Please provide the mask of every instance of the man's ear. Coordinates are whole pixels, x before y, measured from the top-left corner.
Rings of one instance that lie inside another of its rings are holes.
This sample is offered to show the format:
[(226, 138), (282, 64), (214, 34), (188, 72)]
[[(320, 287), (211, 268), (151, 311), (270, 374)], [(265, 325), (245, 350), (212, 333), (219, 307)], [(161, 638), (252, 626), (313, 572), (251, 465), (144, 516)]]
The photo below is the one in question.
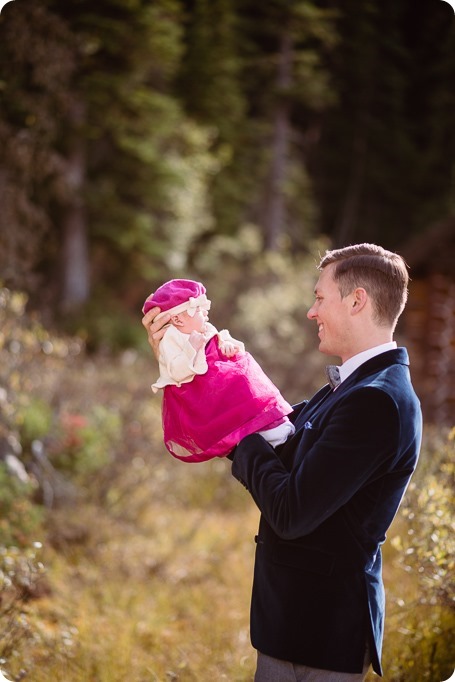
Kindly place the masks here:
[(352, 303), (352, 314), (356, 314), (362, 310), (365, 306), (368, 300), (368, 295), (365, 289), (361, 287), (357, 287), (354, 291), (352, 295), (353, 296)]

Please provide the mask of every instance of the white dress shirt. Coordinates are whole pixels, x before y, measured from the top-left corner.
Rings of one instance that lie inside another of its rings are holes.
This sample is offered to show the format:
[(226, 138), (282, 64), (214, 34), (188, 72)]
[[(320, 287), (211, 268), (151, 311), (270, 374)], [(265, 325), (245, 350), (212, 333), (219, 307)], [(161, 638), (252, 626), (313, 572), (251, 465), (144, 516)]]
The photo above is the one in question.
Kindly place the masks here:
[(355, 355), (349, 359), (339, 367), (340, 377), (340, 381), (342, 382), (347, 378), (361, 365), (368, 360), (384, 352), (398, 348), (397, 347), (397, 342), (392, 341), (370, 348)]

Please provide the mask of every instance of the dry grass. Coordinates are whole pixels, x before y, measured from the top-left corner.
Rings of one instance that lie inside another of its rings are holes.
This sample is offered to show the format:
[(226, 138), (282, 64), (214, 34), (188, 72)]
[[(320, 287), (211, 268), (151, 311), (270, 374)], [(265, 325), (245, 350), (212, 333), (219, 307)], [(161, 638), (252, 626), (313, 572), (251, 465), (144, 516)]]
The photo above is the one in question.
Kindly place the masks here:
[[(30, 606), (38, 623), (42, 641), (36, 646), (27, 645), (16, 668), (9, 666), (14, 674), (25, 668), (34, 682), (118, 682), (144, 682), (154, 680), (208, 681), (219, 680), (251, 680), (255, 657), (249, 642), (248, 617), (254, 545), (252, 540), (257, 524), (257, 512), (246, 500), (246, 493), (240, 489), (238, 509), (212, 502), (197, 504), (198, 495), (203, 499), (217, 494), (214, 485), (230, 488), (232, 496), (237, 497), (235, 482), (231, 482), (228, 462), (212, 462), (198, 467), (163, 460), (157, 473), (157, 479), (168, 483), (161, 485), (161, 495), (156, 496), (156, 478), (143, 485), (151, 494), (148, 506), (134, 523), (104, 514), (98, 509), (84, 506), (73, 510), (72, 522), (63, 514), (53, 516), (52, 532), (59, 545), (59, 552), (48, 550), (46, 558), (51, 594)], [(174, 472), (182, 500), (167, 492)], [(83, 544), (72, 541), (82, 536)], [(144, 489), (135, 492), (142, 499)], [(77, 528), (86, 530), (78, 535)]]
[[(60, 412), (88, 415), (98, 405), (122, 418), (121, 442), (112, 443), (108, 466), (86, 478), (84, 496), (49, 512), (43, 559), (47, 569), (48, 592), (25, 605), (24, 616), (28, 620), (27, 633), (4, 666), (10, 677), (32, 682), (183, 682), (252, 681), (256, 658), (249, 641), (249, 606), (258, 513), (247, 493), (230, 475), (230, 462), (219, 460), (197, 465), (185, 464), (172, 459), (162, 446), (159, 401), (152, 399), (149, 388), (154, 370), (148, 361), (120, 362), (99, 359), (78, 364), (66, 361), (57, 374), (46, 374), (49, 383), (38, 383), (39, 395)], [(441, 682), (439, 674), (414, 669), (413, 648), (419, 645), (419, 617), (425, 618), (432, 604), (420, 605), (413, 622), (406, 607), (419, 601), (417, 575), (404, 572), (397, 562), (398, 552), (389, 542), (385, 552), (385, 576), (388, 595), (388, 615), (384, 658), (385, 682)], [(388, 537), (405, 532), (398, 517)], [(449, 631), (447, 623), (437, 623), (443, 641)], [(369, 682), (378, 678), (371, 673)]]

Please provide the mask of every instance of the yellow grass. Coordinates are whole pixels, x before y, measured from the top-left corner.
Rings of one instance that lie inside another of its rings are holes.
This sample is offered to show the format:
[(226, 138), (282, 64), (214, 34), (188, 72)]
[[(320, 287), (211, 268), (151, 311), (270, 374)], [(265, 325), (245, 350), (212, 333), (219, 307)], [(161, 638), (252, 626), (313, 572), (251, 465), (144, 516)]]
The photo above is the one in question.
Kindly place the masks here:
[[(49, 512), (47, 537), (35, 538), (43, 541), (48, 591), (24, 605), (23, 636), (2, 665), (8, 677), (31, 682), (185, 682), (252, 681), (256, 655), (249, 642), (249, 607), (258, 512), (248, 494), (230, 475), (230, 462), (221, 460), (195, 465), (180, 463), (163, 451), (159, 402), (150, 399), (149, 364), (135, 368), (99, 361), (96, 373), (88, 363), (77, 370), (66, 364), (57, 384), (63, 388), (65, 401), (71, 396), (70, 413), (92, 415), (94, 404), (122, 415), (123, 429), (121, 443), (112, 443), (110, 464), (95, 473), (84, 472), (85, 498)], [(422, 603), (416, 569), (408, 571), (396, 561), (403, 552), (389, 541), (385, 549), (385, 578), (388, 603), (384, 655), (385, 682), (440, 682), (450, 676), (451, 656), (447, 640), (454, 626), (453, 610), (439, 611), (438, 601)], [(411, 529), (399, 515), (388, 537), (412, 532), (420, 513), (418, 509)], [(436, 646), (448, 675), (444, 678), (431, 661)], [(421, 476), (419, 485), (425, 488), (425, 476)], [(56, 388), (48, 391), (55, 401)], [(367, 682), (379, 679), (371, 673)], [(429, 651), (418, 659), (424, 647)]]
[[(30, 671), (32, 682), (143, 682), (151, 680), (211, 681), (218, 680), (251, 680), (256, 657), (249, 643), (248, 620), (254, 546), (253, 538), (259, 515), (252, 505), (240, 502), (238, 510), (182, 503), (172, 497), (168, 503), (161, 497), (151, 501), (139, 522), (133, 523), (103, 515), (99, 509), (80, 508), (74, 510), (73, 523), (90, 528), (90, 537), (84, 546), (47, 554), (46, 563), (49, 567), (48, 577), (52, 590), (50, 595), (28, 608), (40, 622), (41, 643), (21, 651), (21, 661), (9, 666), (16, 675), (21, 668)], [(170, 462), (163, 466), (175, 471), (177, 466), (186, 468), (185, 476), (193, 477), (203, 499), (204, 487), (213, 484), (213, 474), (220, 485), (231, 487), (238, 484), (230, 480), (229, 462), (216, 462), (203, 465), (206, 471), (196, 471), (196, 466)], [(248, 498), (240, 488), (240, 497)]]

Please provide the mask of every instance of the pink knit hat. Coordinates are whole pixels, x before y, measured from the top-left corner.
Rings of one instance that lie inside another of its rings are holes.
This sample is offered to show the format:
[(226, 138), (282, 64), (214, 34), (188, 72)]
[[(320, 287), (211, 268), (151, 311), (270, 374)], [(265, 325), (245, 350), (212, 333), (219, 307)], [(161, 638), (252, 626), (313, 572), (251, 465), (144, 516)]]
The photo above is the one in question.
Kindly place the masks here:
[(159, 307), (162, 313), (166, 313), (177, 314), (186, 310), (191, 317), (193, 317), (197, 307), (201, 307), (209, 311), (211, 302), (206, 298), (206, 288), (199, 282), (191, 280), (181, 279), (174, 279), (165, 283), (147, 298), (142, 309), (144, 315), (153, 307)]

